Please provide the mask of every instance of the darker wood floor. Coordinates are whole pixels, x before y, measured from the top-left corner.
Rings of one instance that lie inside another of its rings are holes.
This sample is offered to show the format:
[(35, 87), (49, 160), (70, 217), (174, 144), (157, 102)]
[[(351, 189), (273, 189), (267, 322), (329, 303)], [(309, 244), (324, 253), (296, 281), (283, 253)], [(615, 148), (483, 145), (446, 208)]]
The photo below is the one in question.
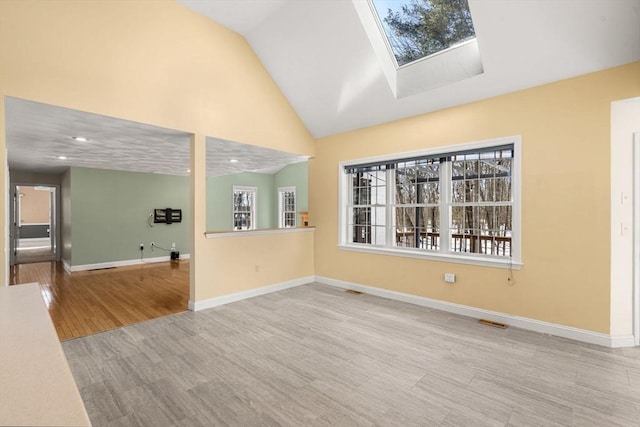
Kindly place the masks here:
[(60, 340), (66, 340), (180, 312), (187, 310), (189, 293), (189, 263), (183, 261), (177, 262), (169, 262), (91, 271), (69, 273), (65, 271), (60, 263), (50, 262), (17, 265), (12, 267), (10, 273), (10, 285), (36, 282), (40, 284), (42, 293)]

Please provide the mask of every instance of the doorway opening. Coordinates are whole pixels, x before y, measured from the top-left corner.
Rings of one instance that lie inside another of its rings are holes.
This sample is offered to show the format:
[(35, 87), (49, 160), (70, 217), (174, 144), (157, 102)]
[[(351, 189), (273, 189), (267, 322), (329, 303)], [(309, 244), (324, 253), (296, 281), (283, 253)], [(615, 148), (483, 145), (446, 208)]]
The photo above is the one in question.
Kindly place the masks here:
[(58, 245), (57, 232), (57, 217), (56, 212), (57, 190), (56, 186), (48, 185), (32, 185), (12, 184), (11, 235), (11, 265), (21, 264), (56, 261)]

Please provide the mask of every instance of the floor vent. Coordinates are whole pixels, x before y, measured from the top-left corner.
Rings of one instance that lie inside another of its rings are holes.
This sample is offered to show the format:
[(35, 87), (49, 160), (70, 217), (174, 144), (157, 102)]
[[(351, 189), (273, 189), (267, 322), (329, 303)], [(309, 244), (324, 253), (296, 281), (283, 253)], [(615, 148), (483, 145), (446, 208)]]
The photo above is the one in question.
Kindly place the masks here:
[(349, 289), (344, 292), (356, 295), (361, 295), (362, 293), (362, 292), (355, 290), (351, 289)]
[(489, 326), (502, 329), (506, 329), (508, 326), (508, 325), (501, 323), (495, 322), (488, 320), (483, 319), (479, 319), (478, 322), (478, 323)]

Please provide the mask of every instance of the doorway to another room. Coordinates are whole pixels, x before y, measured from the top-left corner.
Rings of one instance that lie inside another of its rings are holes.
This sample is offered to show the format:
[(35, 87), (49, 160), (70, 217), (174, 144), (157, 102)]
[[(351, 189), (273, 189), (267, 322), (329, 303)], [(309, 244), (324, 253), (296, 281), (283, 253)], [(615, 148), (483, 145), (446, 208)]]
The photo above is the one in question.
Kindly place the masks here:
[(12, 235), (11, 244), (11, 265), (55, 261), (57, 257), (57, 226), (56, 203), (57, 187), (49, 185), (22, 185), (12, 184), (13, 208), (11, 212)]

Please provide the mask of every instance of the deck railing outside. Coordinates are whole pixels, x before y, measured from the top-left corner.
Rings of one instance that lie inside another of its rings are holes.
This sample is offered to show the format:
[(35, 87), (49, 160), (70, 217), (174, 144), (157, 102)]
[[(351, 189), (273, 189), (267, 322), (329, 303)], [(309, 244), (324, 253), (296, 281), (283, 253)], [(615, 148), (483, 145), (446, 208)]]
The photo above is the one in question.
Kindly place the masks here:
[[(502, 256), (511, 256), (511, 236), (476, 235), (460, 233), (452, 233), (451, 238), (450, 249), (452, 252), (473, 253)], [(401, 247), (416, 248), (434, 250), (440, 250), (440, 232), (423, 232), (417, 233), (413, 231), (396, 231), (396, 246)], [(415, 237), (419, 235), (417, 243)]]

